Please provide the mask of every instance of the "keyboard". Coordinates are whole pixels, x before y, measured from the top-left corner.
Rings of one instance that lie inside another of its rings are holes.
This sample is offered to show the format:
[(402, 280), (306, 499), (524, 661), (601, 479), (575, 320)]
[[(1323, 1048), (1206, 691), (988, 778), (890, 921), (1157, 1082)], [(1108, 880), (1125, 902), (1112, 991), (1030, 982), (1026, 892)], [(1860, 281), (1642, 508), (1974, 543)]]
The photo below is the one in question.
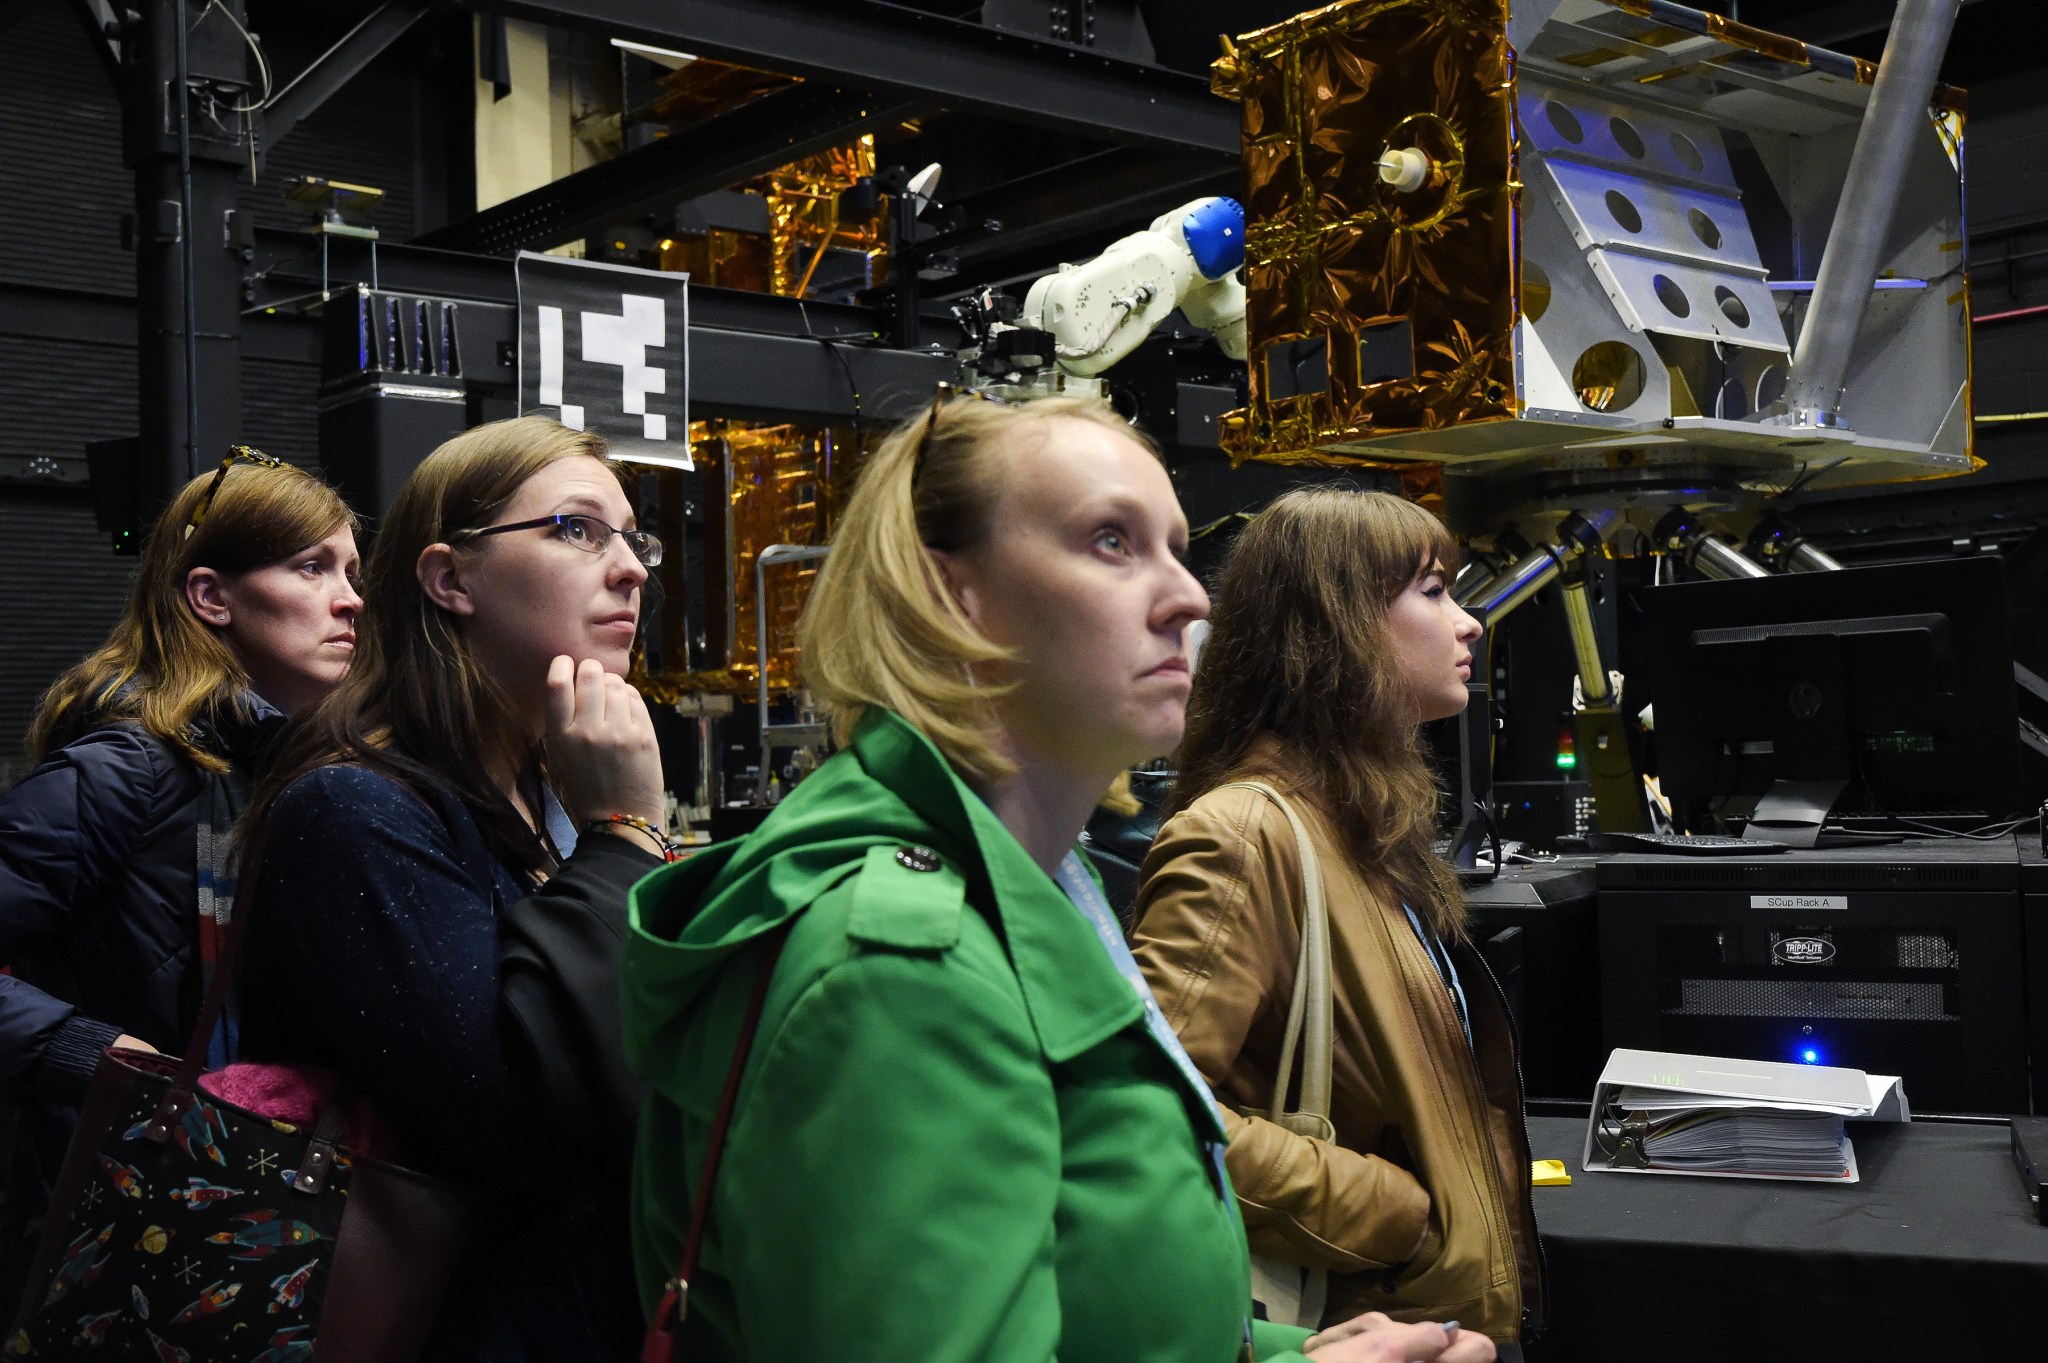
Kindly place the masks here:
[(1620, 832), (1588, 834), (1588, 846), (1595, 852), (1634, 852), (1705, 856), (1765, 855), (1791, 850), (1783, 844), (1719, 835)]

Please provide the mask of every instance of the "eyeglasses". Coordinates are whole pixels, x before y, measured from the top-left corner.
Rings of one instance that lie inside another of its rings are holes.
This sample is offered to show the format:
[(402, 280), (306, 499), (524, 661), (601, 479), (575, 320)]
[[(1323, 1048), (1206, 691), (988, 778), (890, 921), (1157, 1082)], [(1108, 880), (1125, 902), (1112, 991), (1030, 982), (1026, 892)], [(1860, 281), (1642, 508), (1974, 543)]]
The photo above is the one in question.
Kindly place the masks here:
[(1008, 408), (1012, 403), (991, 393), (942, 381), (937, 385), (929, 416), (914, 454), (911, 485), (914, 490), (920, 479), (924, 462), (937, 429), (941, 411), (956, 398), (969, 398), (988, 402)]
[(563, 540), (572, 546), (594, 554), (604, 554), (613, 536), (619, 536), (642, 565), (650, 568), (660, 565), (664, 549), (659, 538), (646, 531), (617, 529), (595, 517), (577, 514), (557, 514), (524, 521), (459, 532), (454, 539), (464, 540), (528, 529), (558, 529)]
[(229, 470), (237, 463), (248, 463), (262, 467), (277, 468), (285, 467), (284, 462), (246, 445), (233, 445), (204, 492), (196, 503), (183, 533), (185, 538), (190, 538), (203, 523)]

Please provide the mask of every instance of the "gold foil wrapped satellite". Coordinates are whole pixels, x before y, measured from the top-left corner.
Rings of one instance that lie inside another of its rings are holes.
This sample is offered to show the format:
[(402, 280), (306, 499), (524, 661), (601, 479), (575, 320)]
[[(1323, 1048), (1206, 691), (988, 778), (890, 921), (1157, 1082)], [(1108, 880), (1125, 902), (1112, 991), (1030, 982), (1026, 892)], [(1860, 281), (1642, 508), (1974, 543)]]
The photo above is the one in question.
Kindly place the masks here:
[(1214, 68), (1215, 89), (1242, 102), (1246, 173), (1249, 405), (1225, 419), (1223, 445), (1234, 459), (1442, 466), (1452, 519), (1473, 522), (1519, 507), (1583, 501), (1588, 493), (1772, 490), (1804, 471), (1811, 487), (1941, 476), (1971, 471), (1969, 323), (1962, 229), (1960, 95), (1941, 90), (1904, 169), (1896, 216), (1846, 379), (1843, 427), (1825, 430), (1775, 424), (1789, 364), (1874, 75), (1873, 66), (1660, 0), (1541, 0), (1511, 9), (1501, 0), (1346, 0), (1239, 39)]

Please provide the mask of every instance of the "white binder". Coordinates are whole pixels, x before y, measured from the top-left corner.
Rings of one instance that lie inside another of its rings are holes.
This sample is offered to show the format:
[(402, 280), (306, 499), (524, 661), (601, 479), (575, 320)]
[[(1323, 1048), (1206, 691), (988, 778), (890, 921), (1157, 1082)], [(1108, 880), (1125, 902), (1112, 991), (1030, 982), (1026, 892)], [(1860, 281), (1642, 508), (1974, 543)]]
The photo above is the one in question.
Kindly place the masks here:
[[(1596, 1087), (1582, 1160), (1585, 1172), (1644, 1173), (1838, 1183), (1859, 1181), (1853, 1146), (1840, 1124), (1846, 1120), (1910, 1121), (1910, 1110), (1900, 1079), (1851, 1069), (1619, 1049), (1613, 1051)], [(1836, 1155), (1844, 1169), (1825, 1172), (1759, 1171), (1734, 1166), (1781, 1161), (1790, 1166), (1828, 1164)]]

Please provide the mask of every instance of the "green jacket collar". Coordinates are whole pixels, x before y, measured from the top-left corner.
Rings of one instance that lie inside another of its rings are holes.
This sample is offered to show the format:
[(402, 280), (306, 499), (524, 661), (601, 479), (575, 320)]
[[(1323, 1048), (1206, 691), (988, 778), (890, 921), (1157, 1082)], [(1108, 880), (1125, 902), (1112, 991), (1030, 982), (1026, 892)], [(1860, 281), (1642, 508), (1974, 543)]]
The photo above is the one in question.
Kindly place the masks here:
[(947, 848), (970, 852), (979, 865), (984, 902), (994, 905), (1043, 1053), (1056, 1064), (1069, 1060), (1143, 1017), (1143, 1008), (1105, 954), (1090, 924), (924, 735), (892, 712), (872, 708), (857, 726), (850, 747), (868, 776), (896, 793)]

